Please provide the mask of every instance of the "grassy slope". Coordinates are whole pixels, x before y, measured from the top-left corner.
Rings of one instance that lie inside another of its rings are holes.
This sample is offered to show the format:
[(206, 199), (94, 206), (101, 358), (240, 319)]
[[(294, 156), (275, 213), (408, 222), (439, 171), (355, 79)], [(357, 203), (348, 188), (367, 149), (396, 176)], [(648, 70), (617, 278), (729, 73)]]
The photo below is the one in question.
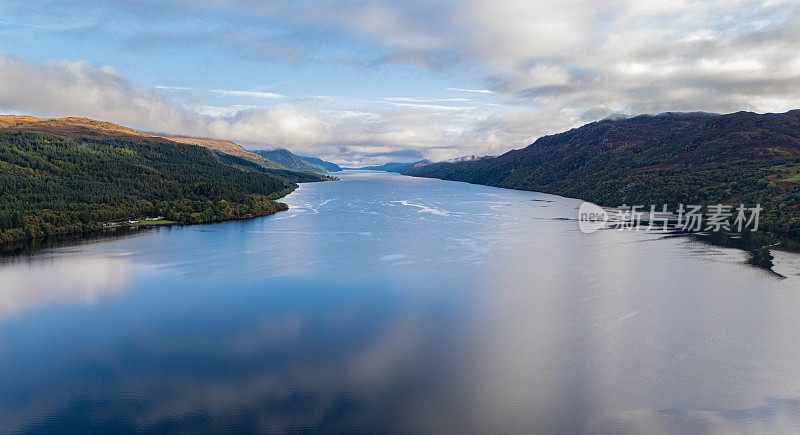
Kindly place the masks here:
[(108, 122), (76, 117), (56, 118), (51, 119), (26, 116), (5, 115), (0, 117), (0, 131), (20, 131), (33, 132), (64, 137), (106, 138), (123, 136), (146, 137), (153, 137), (153, 136), (130, 128)]

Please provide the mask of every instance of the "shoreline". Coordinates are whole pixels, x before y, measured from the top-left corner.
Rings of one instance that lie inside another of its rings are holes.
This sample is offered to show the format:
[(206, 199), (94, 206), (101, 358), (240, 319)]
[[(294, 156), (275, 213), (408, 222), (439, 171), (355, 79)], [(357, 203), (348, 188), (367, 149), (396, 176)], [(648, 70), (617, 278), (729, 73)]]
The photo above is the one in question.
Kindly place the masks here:
[(75, 245), (95, 240), (108, 239), (133, 235), (142, 232), (163, 228), (207, 225), (237, 221), (242, 221), (271, 216), (288, 210), (288, 208), (262, 215), (230, 219), (209, 221), (194, 223), (185, 223), (177, 222), (147, 225), (135, 225), (131, 224), (84, 231), (80, 231), (52, 234), (46, 236), (22, 239), (10, 242), (0, 243), (0, 257), (14, 257), (26, 253), (32, 253), (46, 249)]
[(110, 226), (103, 226), (99, 228), (90, 228), (81, 230), (58, 232), (42, 236), (19, 239), (4, 242), (0, 242), (0, 257), (12, 257), (27, 252), (32, 252), (45, 249), (71, 245), (86, 241), (108, 238), (120, 237), (159, 228), (167, 228), (177, 226), (191, 226), (212, 224), (226, 222), (247, 220), (265, 217), (288, 211), (289, 206), (278, 200), (286, 197), (295, 191), (301, 183), (296, 183), (296, 186), (271, 200), (278, 205), (278, 210), (258, 215), (251, 215), (228, 219), (203, 221), (199, 222), (182, 222), (165, 220), (149, 221), (139, 218), (135, 224), (124, 222)]

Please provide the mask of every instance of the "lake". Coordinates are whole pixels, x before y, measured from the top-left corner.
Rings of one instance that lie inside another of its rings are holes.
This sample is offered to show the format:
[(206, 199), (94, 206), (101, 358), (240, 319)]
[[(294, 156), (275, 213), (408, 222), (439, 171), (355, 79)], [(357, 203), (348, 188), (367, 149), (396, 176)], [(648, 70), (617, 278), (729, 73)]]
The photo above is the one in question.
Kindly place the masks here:
[(376, 172), (344, 171), (339, 182), (305, 184), (283, 200), (291, 209), (269, 217), (215, 224), (162, 228), (3, 258), (0, 267), (0, 431), (284, 432), (288, 431), (573, 433), (577, 432), (720, 433), (800, 432), (800, 255), (776, 252), (776, 274), (746, 265), (744, 252), (653, 233), (614, 230), (583, 234), (575, 223), (579, 201), (555, 196)]

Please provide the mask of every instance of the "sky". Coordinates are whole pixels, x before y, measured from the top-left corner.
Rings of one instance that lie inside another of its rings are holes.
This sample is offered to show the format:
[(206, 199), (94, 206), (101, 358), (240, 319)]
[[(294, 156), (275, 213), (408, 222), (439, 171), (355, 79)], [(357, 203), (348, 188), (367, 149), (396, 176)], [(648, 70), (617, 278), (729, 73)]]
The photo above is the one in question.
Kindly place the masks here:
[(440, 160), (467, 155), (491, 155), (526, 146), (537, 138), (611, 116), (678, 111), (738, 112), (782, 112), (800, 107), (800, 4), (795, 0), (656, 0), (558, 1), (510, 0), (274, 0), (56, 0), (0, 1), (0, 113), (49, 117), (82, 116), (114, 122), (146, 131), (233, 140), (250, 149), (284, 148), (351, 166), (423, 159)]

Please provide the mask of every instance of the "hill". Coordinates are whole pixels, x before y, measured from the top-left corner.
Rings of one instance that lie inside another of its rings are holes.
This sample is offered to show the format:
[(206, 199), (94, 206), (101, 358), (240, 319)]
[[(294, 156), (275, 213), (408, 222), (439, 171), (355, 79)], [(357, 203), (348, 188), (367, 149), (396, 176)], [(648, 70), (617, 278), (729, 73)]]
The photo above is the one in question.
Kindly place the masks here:
[(338, 165), (334, 163), (328, 162), (319, 158), (314, 157), (302, 156), (298, 156), (298, 157), (310, 164), (320, 166), (328, 172), (337, 172), (342, 171), (342, 168)]
[(294, 183), (336, 180), (335, 178), (322, 175), (326, 171), (320, 167), (313, 170), (299, 169), (291, 170), (282, 165), (269, 160), (260, 155), (246, 149), (231, 141), (202, 138), (165, 136), (158, 136), (175, 142), (195, 145), (210, 149), (219, 160), (224, 163), (245, 171), (252, 171), (263, 172)]
[(290, 170), (295, 171), (307, 171), (324, 173), (329, 171), (324, 165), (315, 164), (303, 157), (296, 155), (284, 148), (278, 148), (273, 150), (255, 150), (253, 152), (270, 161), (277, 163)]
[(284, 179), (290, 182), (297, 183), (307, 182), (330, 181), (338, 180), (338, 178), (321, 174), (317, 172), (303, 171), (294, 171), (287, 169), (265, 168), (263, 164), (244, 158), (231, 155), (214, 152), (220, 162), (237, 168), (244, 171), (249, 171), (262, 172), (278, 178)]
[(92, 138), (105, 138), (122, 136), (153, 137), (152, 135), (112, 123), (85, 118), (73, 117), (46, 119), (27, 116), (5, 115), (0, 117), (0, 131), (19, 131), (34, 132), (59, 136), (76, 136)]
[(431, 163), (429, 160), (419, 160), (421, 161), (406, 163), (398, 163), (396, 162), (386, 163), (382, 165), (374, 166), (368, 166), (357, 169), (367, 170), (371, 170), (391, 172), (402, 172), (416, 166), (420, 166), (427, 165)]
[(2, 116), (0, 120), (0, 243), (49, 235), (82, 232), (103, 229), (105, 223), (151, 216), (162, 216), (174, 223), (199, 223), (262, 216), (286, 209), (286, 205), (274, 201), (298, 187), (294, 181), (318, 181), (330, 178), (318, 174), (302, 173), (276, 168), (267, 169), (245, 158), (195, 145), (176, 142), (110, 123), (81, 118), (41, 119), (32, 117)]
[(761, 204), (765, 208), (761, 220), (763, 229), (800, 237), (800, 110), (779, 114), (760, 114), (741, 112), (724, 115), (700, 113), (667, 113), (655, 116), (645, 115), (624, 119), (598, 121), (558, 134), (542, 137), (529, 146), (494, 158), (456, 163), (439, 163), (409, 168), (403, 171), (407, 175), (429, 177), (524, 190), (531, 190), (577, 198), (609, 206), (628, 204), (654, 205), (667, 204)]
[(282, 165), (272, 162), (257, 154), (247, 150), (239, 145), (231, 141), (213, 139), (172, 136), (160, 136), (176, 142), (201, 146), (207, 148), (226, 154), (242, 158), (250, 161), (266, 169), (287, 169)]
[(313, 173), (291, 171), (279, 164), (270, 161), (257, 154), (250, 152), (234, 142), (223, 140), (166, 135), (142, 132), (137, 130), (112, 123), (85, 118), (71, 117), (47, 119), (26, 116), (0, 115), (0, 132), (33, 132), (52, 135), (60, 137), (105, 139), (116, 138), (158, 138), (167, 140), (171, 143), (178, 143), (194, 145), (209, 149), (217, 159), (228, 165), (234, 166), (241, 170), (263, 172), (293, 183), (330, 180), (334, 178), (315, 173), (326, 171), (320, 170)]

